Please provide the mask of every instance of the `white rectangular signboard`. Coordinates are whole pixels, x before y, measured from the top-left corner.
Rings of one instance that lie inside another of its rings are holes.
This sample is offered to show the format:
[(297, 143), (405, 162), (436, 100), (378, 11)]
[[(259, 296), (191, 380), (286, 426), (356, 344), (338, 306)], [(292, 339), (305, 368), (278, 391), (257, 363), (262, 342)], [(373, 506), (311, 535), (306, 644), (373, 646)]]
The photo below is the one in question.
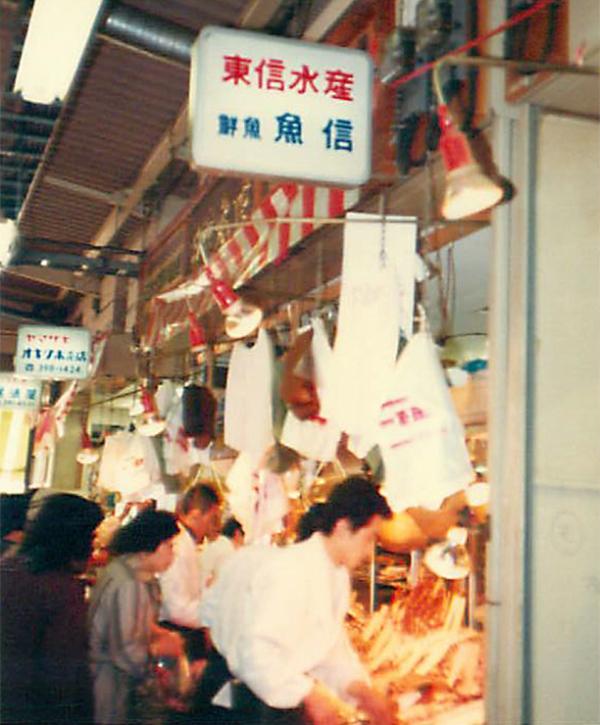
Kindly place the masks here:
[(90, 331), (79, 327), (62, 327), (31, 325), (19, 326), (15, 364), (15, 374), (44, 379), (82, 379), (88, 377), (90, 369)]
[(363, 51), (266, 35), (255, 32), (209, 26), (202, 30), (192, 49), (192, 66), (190, 80), (190, 112), (192, 155), (194, 163), (203, 168), (255, 175), (303, 180), (346, 186), (357, 186), (369, 180), (371, 169), (371, 136), (373, 63), (369, 55)]
[(39, 406), (40, 402), (41, 384), (40, 380), (28, 380), (20, 379), (12, 375), (4, 374), (0, 374), (0, 410), (36, 410)]

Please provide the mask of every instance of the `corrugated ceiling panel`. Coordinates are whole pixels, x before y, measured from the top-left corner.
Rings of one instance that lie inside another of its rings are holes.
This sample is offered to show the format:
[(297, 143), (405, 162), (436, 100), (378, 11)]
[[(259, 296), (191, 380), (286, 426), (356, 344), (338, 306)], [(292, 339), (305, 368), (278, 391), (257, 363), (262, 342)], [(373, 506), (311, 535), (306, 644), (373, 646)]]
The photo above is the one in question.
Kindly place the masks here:
[(40, 185), (36, 190), (29, 204), (26, 218), (21, 224), (21, 233), (27, 236), (53, 239), (59, 241), (86, 243), (90, 241), (96, 231), (110, 212), (112, 207), (108, 204), (81, 196), (62, 189)]
[(66, 180), (108, 192), (117, 191), (130, 186), (135, 180), (152, 147), (158, 142), (177, 114), (187, 96), (189, 71), (186, 69), (143, 56), (119, 46), (101, 41), (97, 54), (78, 95), (75, 115), (65, 120), (59, 145), (47, 167), (48, 173)]
[(5, 298), (13, 293), (22, 294), (24, 293), (30, 296), (32, 300), (44, 298), (54, 298), (56, 294), (56, 286), (45, 283), (37, 279), (33, 280), (14, 273), (9, 269), (2, 272), (2, 293)]
[(143, 222), (141, 219), (130, 216), (123, 226), (111, 241), (111, 246), (114, 246), (128, 248), (133, 248), (131, 239), (140, 228)]

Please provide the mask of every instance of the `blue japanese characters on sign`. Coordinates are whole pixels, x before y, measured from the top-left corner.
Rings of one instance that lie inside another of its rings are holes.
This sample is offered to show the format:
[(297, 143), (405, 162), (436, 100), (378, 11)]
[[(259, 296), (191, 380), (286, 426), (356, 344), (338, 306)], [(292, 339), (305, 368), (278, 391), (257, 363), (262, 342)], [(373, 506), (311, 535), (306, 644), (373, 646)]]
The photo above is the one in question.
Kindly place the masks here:
[(0, 375), (0, 409), (5, 410), (35, 410), (39, 407), (40, 399), (41, 382), (34, 380), (21, 380), (11, 375)]
[(15, 358), (15, 372), (19, 375), (47, 379), (82, 379), (88, 377), (90, 365), (90, 332), (84, 328), (29, 326), (20, 326), (18, 335), (17, 350)]
[(371, 103), (372, 63), (368, 54), (358, 50), (305, 42), (224, 28), (209, 27), (203, 30), (193, 48), (190, 93), (190, 109), (192, 125), (192, 155), (195, 163), (206, 168), (345, 185), (361, 185), (370, 177), (371, 152)]

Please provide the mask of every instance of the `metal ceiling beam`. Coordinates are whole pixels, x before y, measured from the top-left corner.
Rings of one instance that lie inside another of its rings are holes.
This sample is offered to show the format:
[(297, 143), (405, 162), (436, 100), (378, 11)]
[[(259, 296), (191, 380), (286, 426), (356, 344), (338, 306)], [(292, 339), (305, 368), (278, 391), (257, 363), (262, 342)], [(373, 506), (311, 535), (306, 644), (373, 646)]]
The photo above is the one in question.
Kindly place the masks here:
[[(118, 206), (123, 204), (127, 198), (127, 192), (115, 192), (111, 193), (102, 191), (57, 177), (53, 175), (47, 174), (41, 178), (41, 183), (56, 187), (94, 200), (103, 202), (112, 206)], [(131, 215), (141, 216), (134, 209)]]
[(7, 289), (7, 286), (3, 281), (2, 286), (2, 298), (3, 302), (9, 302), (19, 309), (28, 308), (33, 304), (38, 302), (45, 303), (51, 303), (56, 300), (57, 288), (51, 288), (53, 292), (42, 292), (26, 289), (27, 300), (23, 299), (24, 292), (23, 289)]
[(4, 186), (17, 187), (26, 187), (31, 180), (26, 180), (22, 178), (11, 179), (5, 178), (0, 178), (0, 185)]
[(240, 19), (240, 27), (251, 29), (259, 29), (265, 27), (273, 17), (281, 5), (281, 0), (250, 0)]
[(23, 264), (42, 265), (42, 261), (48, 262), (42, 266), (69, 270), (84, 271), (88, 274), (96, 274), (104, 276), (123, 276), (136, 278), (138, 274), (138, 264), (120, 260), (116, 262), (101, 257), (89, 258), (63, 252), (56, 252), (42, 251), (29, 248), (17, 250), (14, 258), (15, 264)]
[(17, 141), (24, 141), (28, 143), (42, 144), (45, 145), (49, 139), (49, 135), (34, 134), (15, 130), (0, 131), (0, 137), (5, 138), (11, 138)]
[(44, 152), (35, 151), (17, 151), (2, 149), (0, 149), (0, 156), (7, 158), (19, 157), (28, 158), (41, 158), (44, 154)]
[(11, 306), (15, 311), (30, 312), (33, 305), (37, 303), (43, 303), (50, 304), (55, 301), (55, 297), (42, 296), (38, 295), (33, 298), (28, 291), (28, 301), (23, 301), (20, 297), (7, 293), (7, 292), (3, 284), (2, 299), (2, 303)]
[(331, 0), (327, 4), (310, 23), (303, 36), (303, 39), (309, 41), (318, 41), (323, 39), (326, 35), (335, 25), (352, 7), (357, 0)]
[[(73, 250), (94, 250), (98, 248), (92, 244), (66, 241), (54, 239), (50, 239), (34, 237), (22, 237), (22, 242), (28, 245), (49, 245), (54, 246), (67, 247)], [(127, 255), (138, 257), (144, 256), (146, 252), (143, 250), (132, 249), (109, 245), (105, 245), (101, 250), (110, 254)]]
[(19, 114), (3, 111), (1, 117), (5, 121), (16, 122), (20, 124), (25, 123), (50, 126), (51, 128), (54, 124), (57, 118), (51, 118), (25, 114)]
[(24, 264), (12, 266), (4, 269), (2, 273), (45, 284), (85, 296), (100, 297), (100, 280), (94, 277), (86, 276), (76, 276), (74, 272), (70, 272), (51, 268)]
[(25, 313), (0, 303), (0, 315), (16, 319), (20, 321), (47, 324), (49, 322), (48, 318), (40, 316), (36, 316), (30, 313)]
[(7, 175), (17, 176), (17, 178), (32, 177), (35, 172), (34, 170), (23, 167), (7, 166), (3, 164), (2, 167), (2, 171)]

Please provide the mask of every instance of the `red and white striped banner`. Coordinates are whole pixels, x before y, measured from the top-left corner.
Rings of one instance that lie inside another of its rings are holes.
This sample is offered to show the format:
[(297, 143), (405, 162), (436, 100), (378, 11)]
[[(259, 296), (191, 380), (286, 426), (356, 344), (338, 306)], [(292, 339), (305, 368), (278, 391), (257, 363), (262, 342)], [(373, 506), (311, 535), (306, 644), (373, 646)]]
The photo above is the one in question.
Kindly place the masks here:
[[(359, 197), (359, 189), (348, 190), (287, 183), (277, 187), (260, 205), (253, 213), (248, 223), (236, 230), (228, 241), (212, 254), (207, 263), (215, 277), (227, 279), (235, 288), (243, 284), (269, 264), (279, 264), (286, 258), (291, 248), (323, 224), (323, 220), (339, 217), (357, 202)], [(205, 272), (202, 268), (197, 275), (174, 289), (161, 294), (152, 300), (144, 344), (149, 347), (168, 337), (169, 325), (180, 324), (186, 319), (188, 299), (200, 295), (200, 300), (195, 300), (194, 307), (200, 315), (212, 306), (212, 298), (208, 290), (209, 283)], [(290, 222), (280, 220), (288, 217)]]
[[(70, 382), (62, 394), (52, 407), (46, 408), (41, 411), (39, 416), (34, 439), (34, 455), (38, 454), (41, 449), (52, 447), (55, 443), (56, 439), (64, 436), (66, 420), (83, 381), (77, 379)], [(96, 332), (93, 337), (90, 358), (90, 367), (88, 379), (93, 378), (97, 370), (109, 336), (109, 332)]]

